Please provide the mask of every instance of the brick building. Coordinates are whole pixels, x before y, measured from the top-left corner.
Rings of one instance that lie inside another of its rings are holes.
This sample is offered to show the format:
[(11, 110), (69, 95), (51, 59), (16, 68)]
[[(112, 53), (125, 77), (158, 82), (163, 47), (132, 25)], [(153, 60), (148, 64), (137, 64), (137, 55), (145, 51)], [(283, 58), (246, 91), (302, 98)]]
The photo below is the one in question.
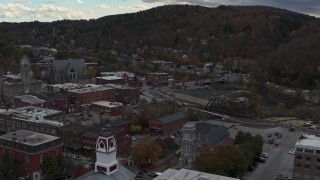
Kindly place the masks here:
[(43, 92), (41, 93), (34, 94), (30, 95), (26, 95), (16, 96), (14, 98), (13, 104), (14, 102), (15, 107), (34, 106), (53, 109), (64, 111), (67, 112), (68, 110), (68, 96), (64, 93), (57, 93), (47, 92)]
[(156, 134), (169, 135), (181, 129), (183, 125), (187, 122), (187, 116), (184, 114), (180, 112), (178, 112), (176, 113), (164, 116), (154, 120), (150, 120), (149, 123), (150, 134)]
[(96, 77), (96, 83), (99, 84), (120, 84), (124, 85), (125, 83), (125, 79), (123, 77), (113, 76), (104, 76), (100, 77)]
[(75, 125), (77, 124), (61, 127), (59, 130), (59, 137), (63, 138), (64, 145), (68, 150), (86, 153), (87, 154), (93, 153), (97, 139), (101, 133), (101, 132), (106, 130), (114, 135), (118, 143), (118, 151), (121, 153), (126, 152), (131, 145), (131, 122), (122, 120), (115, 120), (104, 124), (91, 126)]
[(41, 180), (41, 168), (43, 160), (48, 154), (50, 154), (57, 158), (61, 158), (63, 150), (62, 147), (62, 140), (57, 137), (31, 131), (23, 130), (19, 130), (17, 131), (8, 133), (0, 137), (0, 158), (2, 161), (4, 153), (8, 152), (12, 157), (18, 164), (18, 172), (20, 177), (29, 178), (35, 180)]
[(115, 98), (116, 98), (115, 102), (119, 102), (125, 105), (131, 104), (130, 105), (138, 104), (140, 100), (140, 89), (138, 88), (130, 87), (125, 85), (113, 84), (107, 84), (106, 86), (112, 87), (116, 90), (115, 93)]
[(147, 83), (151, 85), (156, 86), (168, 85), (168, 81), (169, 77), (168, 73), (150, 73), (148, 74), (147, 75)]
[(293, 178), (294, 180), (311, 179), (320, 179), (320, 137), (315, 135), (312, 135), (302, 134), (298, 140), (295, 145), (295, 154), (294, 161)]
[(0, 112), (0, 132), (4, 133), (19, 130), (28, 130), (46, 134), (51, 135), (57, 136), (57, 129), (62, 126), (64, 126), (68, 123), (65, 118), (65, 114), (61, 111), (50, 109), (43, 108), (32, 106), (28, 106), (14, 109), (2, 110)]
[(105, 112), (111, 115), (112, 116), (117, 116), (121, 114), (121, 107), (123, 106), (122, 103), (115, 102), (103, 101), (98, 101), (96, 102), (92, 102), (91, 104), (91, 108), (95, 110), (97, 110), (101, 112)]
[(96, 86), (92, 87), (87, 87), (79, 89), (68, 90), (69, 94), (69, 101), (73, 104), (80, 104), (78, 105), (90, 104), (91, 102), (100, 101), (108, 101), (115, 102), (116, 100), (115, 93), (116, 95), (116, 89), (111, 87), (103, 86)]

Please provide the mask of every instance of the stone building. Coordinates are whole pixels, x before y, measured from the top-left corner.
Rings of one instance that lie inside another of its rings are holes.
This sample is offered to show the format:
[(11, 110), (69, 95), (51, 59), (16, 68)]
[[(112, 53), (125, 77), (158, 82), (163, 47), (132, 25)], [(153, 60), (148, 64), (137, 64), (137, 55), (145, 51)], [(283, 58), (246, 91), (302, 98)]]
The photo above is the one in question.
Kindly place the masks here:
[(0, 93), (3, 101), (8, 104), (13, 103), (14, 96), (25, 95), (23, 94), (28, 94), (31, 92), (35, 93), (43, 91), (42, 90), (42, 82), (38, 80), (36, 80), (32, 78), (31, 67), (30, 63), (27, 57), (23, 56), (20, 63), (20, 75), (11, 75), (9, 74), (0, 76)]
[(194, 122), (190, 122), (184, 125), (183, 124), (182, 130), (181, 149), (181, 155), (179, 161), (179, 167), (183, 168), (190, 169), (192, 168), (192, 164), (195, 158), (197, 153), (196, 142), (196, 127)]
[(86, 69), (86, 65), (84, 59), (69, 59), (67, 60), (55, 60), (51, 62), (51, 74), (50, 83), (58, 83), (71, 82), (75, 82), (82, 79), (85, 79), (86, 77), (85, 73)]

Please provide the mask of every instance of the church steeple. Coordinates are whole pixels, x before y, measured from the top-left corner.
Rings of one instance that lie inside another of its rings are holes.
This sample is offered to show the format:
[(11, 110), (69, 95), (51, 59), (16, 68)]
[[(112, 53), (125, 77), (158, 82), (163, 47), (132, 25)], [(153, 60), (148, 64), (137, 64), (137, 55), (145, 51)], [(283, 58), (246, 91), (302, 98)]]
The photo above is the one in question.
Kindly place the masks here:
[(29, 61), (27, 57), (26, 58), (25, 54), (21, 60), (20, 65), (20, 72), (21, 80), (24, 85), (24, 91), (25, 93), (29, 93), (30, 89), (29, 90), (30, 76), (31, 66)]

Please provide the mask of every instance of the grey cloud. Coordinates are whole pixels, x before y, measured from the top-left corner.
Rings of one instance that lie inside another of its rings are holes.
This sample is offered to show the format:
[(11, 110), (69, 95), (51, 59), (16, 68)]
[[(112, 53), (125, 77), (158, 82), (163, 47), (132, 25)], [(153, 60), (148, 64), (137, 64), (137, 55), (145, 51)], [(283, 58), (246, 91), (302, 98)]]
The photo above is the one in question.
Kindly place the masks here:
[(151, 3), (160, 2), (167, 4), (179, 4), (181, 3), (194, 4), (212, 7), (215, 7), (221, 5), (262, 5), (276, 7), (294, 11), (302, 13), (316, 15), (316, 16), (320, 16), (320, 0), (140, 0), (147, 3)]

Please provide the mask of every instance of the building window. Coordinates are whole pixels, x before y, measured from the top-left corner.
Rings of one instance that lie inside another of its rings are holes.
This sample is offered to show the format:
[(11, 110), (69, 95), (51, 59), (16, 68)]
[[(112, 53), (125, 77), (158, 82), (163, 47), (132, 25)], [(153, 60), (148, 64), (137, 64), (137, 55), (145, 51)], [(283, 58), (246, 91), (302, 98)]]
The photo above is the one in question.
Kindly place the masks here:
[(301, 167), (301, 164), (297, 163), (296, 166), (297, 167)]
[(40, 164), (42, 164), (43, 158), (42, 154), (41, 156), (40, 154)]
[(309, 161), (312, 159), (310, 157), (306, 157), (306, 160)]
[(307, 164), (303, 167), (306, 168), (310, 168), (310, 165)]
[(296, 151), (299, 152), (303, 152), (303, 148), (298, 148), (297, 146)]
[(320, 154), (320, 150), (316, 150), (316, 154)]
[(311, 153), (314, 154), (314, 150), (312, 149), (305, 149), (306, 154), (307, 153)]
[(302, 156), (298, 155), (297, 154), (296, 159), (301, 159), (301, 157)]
[(317, 165), (317, 169), (319, 172), (320, 168), (320, 165)]

